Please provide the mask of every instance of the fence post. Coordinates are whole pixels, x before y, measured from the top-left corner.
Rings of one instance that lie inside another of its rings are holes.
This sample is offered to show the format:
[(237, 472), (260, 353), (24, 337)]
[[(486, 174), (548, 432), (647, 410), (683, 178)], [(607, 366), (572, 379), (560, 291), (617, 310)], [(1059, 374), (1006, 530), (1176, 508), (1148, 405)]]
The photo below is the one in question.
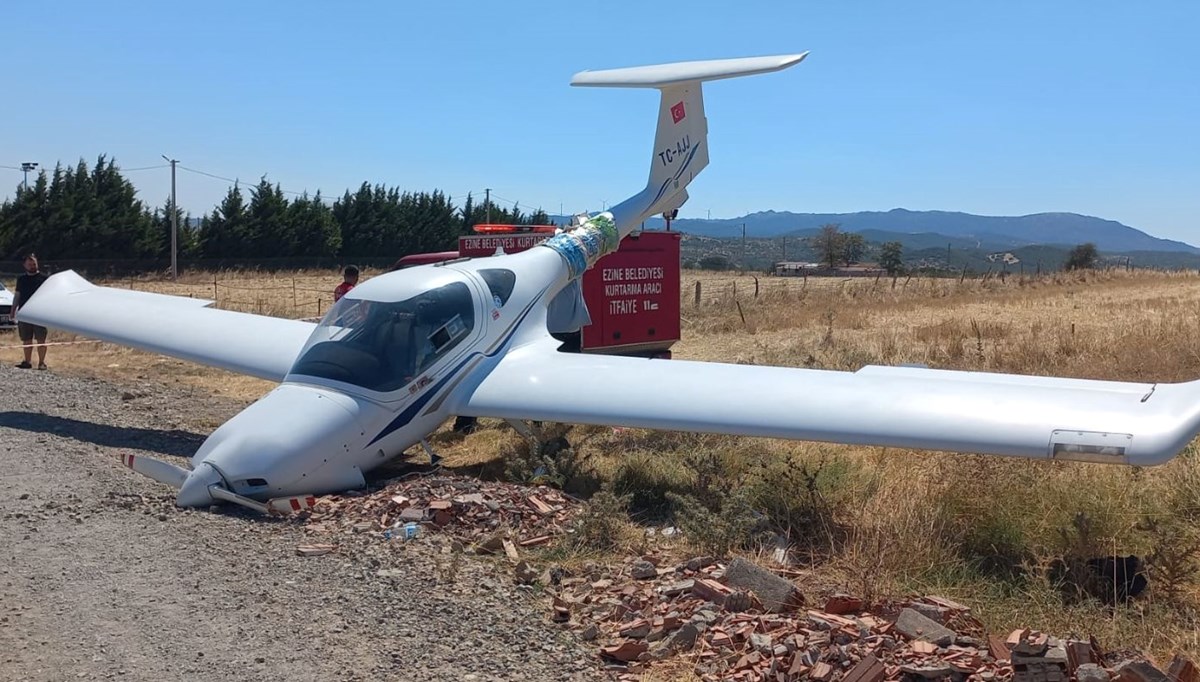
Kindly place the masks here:
[(322, 314), (321, 308), (322, 302), (322, 301), (321, 297), (317, 297), (317, 315), (319, 318)]
[(759, 281), (757, 276), (753, 276), (755, 284), (754, 294), (754, 298), (757, 298), (759, 295)]
[(701, 297), (701, 283), (698, 279), (695, 283), (694, 302), (694, 307), (698, 309), (700, 307)]
[(296, 283), (294, 275), (292, 278), (293, 300), (293, 308), (297, 308), (298, 306)]

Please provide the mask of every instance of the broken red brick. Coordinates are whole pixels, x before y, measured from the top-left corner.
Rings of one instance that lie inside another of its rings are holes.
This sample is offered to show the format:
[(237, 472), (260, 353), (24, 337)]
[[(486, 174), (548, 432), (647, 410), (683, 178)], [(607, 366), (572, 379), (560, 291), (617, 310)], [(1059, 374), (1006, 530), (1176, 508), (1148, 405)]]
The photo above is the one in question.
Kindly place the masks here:
[(864, 605), (861, 599), (844, 594), (835, 594), (828, 599), (823, 610), (829, 614), (842, 615), (852, 613), (858, 613), (862, 611)]
[(988, 646), (990, 655), (995, 659), (999, 661), (1006, 661), (1010, 660), (1011, 654), (1005, 639), (995, 635), (989, 635), (988, 640)]
[(874, 654), (869, 654), (863, 658), (847, 672), (841, 682), (883, 682), (887, 676), (885, 669), (883, 665)]
[(534, 495), (530, 495), (527, 499), (533, 505), (537, 512), (545, 516), (553, 513), (553, 508), (544, 502), (538, 497)]
[(718, 605), (722, 605), (732, 590), (718, 582), (710, 579), (698, 579), (694, 581), (691, 592), (702, 599), (712, 602)]
[(1172, 682), (1200, 682), (1200, 671), (1192, 660), (1186, 655), (1182, 653), (1177, 653), (1170, 664), (1167, 673)]
[(1024, 639), (1029, 636), (1031, 630), (1025, 629), (1017, 629), (1019, 630), (1014, 630), (1010, 633), (1005, 641), (1006, 646), (1011, 650), (1011, 648), (1017, 646)]
[(550, 535), (541, 535), (520, 541), (518, 544), (522, 547), (526, 547), (538, 545), (546, 543), (552, 539)]
[(649, 645), (645, 642), (629, 640), (617, 645), (603, 647), (600, 652), (602, 656), (625, 662), (629, 662), (636, 661), (641, 654), (649, 650)]
[(917, 640), (910, 643), (910, 648), (915, 652), (921, 654), (932, 654), (937, 652), (938, 646), (935, 644), (921, 640)]

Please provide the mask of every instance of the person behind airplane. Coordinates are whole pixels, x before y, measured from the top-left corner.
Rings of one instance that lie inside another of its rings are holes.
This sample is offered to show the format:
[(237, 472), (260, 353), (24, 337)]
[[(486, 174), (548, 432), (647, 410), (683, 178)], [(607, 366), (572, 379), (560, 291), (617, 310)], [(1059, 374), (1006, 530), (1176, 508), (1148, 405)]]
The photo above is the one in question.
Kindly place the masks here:
[(344, 279), (334, 290), (334, 301), (337, 302), (358, 283), (359, 275), (359, 270), (356, 266), (350, 265), (345, 268), (343, 273)]
[[(29, 300), (46, 280), (47, 276), (39, 270), (39, 264), (35, 253), (29, 253), (24, 260), (25, 272), (17, 278), (16, 289), (12, 309), (14, 319), (18, 319), (18, 309)], [(45, 362), (47, 331), (46, 327), (24, 322), (18, 320), (18, 332), (23, 345), (24, 360), (15, 367), (26, 369), (32, 368), (33, 342), (36, 338), (39, 360), (38, 370), (47, 370)]]

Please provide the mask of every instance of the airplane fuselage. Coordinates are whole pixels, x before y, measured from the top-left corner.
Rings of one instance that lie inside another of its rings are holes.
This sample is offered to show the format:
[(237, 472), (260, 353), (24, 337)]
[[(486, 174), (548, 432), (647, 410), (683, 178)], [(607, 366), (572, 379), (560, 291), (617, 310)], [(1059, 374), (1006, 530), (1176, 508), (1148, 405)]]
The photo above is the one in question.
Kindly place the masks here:
[[(339, 491), (364, 485), (364, 474), (407, 451), (455, 414), (455, 393), (482, 380), (509, 348), (547, 336), (545, 317), (547, 300), (565, 284), (569, 273), (559, 253), (541, 248), (523, 253), (421, 266), (382, 275), (360, 285), (331, 309), (283, 383), (215, 430), (193, 457), (194, 471), (216, 470), (227, 489), (256, 500)], [(428, 346), (429, 358), (415, 360), (416, 346)], [(424, 320), (421, 308), (444, 308)], [(197, 503), (208, 504), (197, 486)]]

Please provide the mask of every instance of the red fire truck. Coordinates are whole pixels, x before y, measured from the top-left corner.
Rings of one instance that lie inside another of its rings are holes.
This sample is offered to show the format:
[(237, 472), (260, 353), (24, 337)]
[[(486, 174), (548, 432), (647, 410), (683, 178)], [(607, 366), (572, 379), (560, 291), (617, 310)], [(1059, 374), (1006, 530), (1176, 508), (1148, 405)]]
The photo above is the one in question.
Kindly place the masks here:
[[(604, 257), (583, 276), (582, 288), (591, 321), (573, 342), (582, 352), (669, 358), (672, 345), (680, 339), (680, 234), (672, 231), (644, 231), (624, 237), (617, 251)], [(475, 225), (474, 234), (459, 237), (459, 251), (407, 255), (395, 263), (395, 269), (465, 257), (489, 257), (499, 252), (514, 253), (528, 249), (553, 236), (556, 226), (504, 225)]]

